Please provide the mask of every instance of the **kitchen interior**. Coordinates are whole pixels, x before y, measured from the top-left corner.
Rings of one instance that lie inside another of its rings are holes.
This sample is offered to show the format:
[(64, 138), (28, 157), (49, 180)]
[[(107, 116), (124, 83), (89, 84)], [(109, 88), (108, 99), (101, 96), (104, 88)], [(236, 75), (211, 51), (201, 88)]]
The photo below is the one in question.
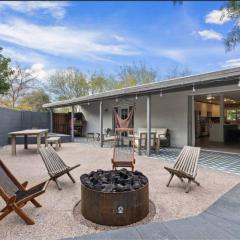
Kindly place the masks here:
[(240, 91), (221, 94), (212, 94), (197, 96), (195, 98), (195, 139), (196, 137), (195, 145), (207, 149), (229, 152), (233, 152), (240, 153)]

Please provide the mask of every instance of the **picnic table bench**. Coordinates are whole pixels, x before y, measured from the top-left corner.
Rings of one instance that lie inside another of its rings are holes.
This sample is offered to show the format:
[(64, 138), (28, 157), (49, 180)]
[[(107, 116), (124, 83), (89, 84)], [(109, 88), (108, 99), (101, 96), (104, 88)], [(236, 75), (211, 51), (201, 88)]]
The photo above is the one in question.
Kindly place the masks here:
[(61, 138), (59, 137), (49, 137), (51, 138), (47, 138), (46, 142), (47, 140), (47, 147), (49, 143), (52, 147), (53, 144), (55, 144), (55, 148), (57, 151), (60, 146), (61, 148)]

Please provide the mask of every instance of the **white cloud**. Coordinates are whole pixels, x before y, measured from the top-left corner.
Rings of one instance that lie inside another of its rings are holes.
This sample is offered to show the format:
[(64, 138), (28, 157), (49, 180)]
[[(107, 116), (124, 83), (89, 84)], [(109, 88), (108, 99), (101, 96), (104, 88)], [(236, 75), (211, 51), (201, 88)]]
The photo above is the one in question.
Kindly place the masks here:
[(116, 40), (116, 34), (98, 30), (84, 30), (61, 26), (46, 26), (33, 24), (19, 19), (12, 19), (6, 23), (0, 23), (0, 39), (23, 47), (40, 51), (57, 56), (67, 56), (87, 60), (85, 59), (96, 60), (105, 60), (105, 55), (123, 55), (127, 56), (140, 54), (139, 52), (134, 46), (131, 41), (120, 42)]
[(28, 14), (33, 14), (37, 12), (40, 12), (46, 14), (50, 14), (55, 18), (60, 19), (64, 17), (65, 13), (65, 7), (69, 4), (66, 2), (61, 1), (63, 2), (37, 1), (1, 1), (0, 4), (0, 9), (7, 9), (7, 8), (17, 12)]
[(206, 23), (211, 23), (220, 25), (225, 23), (231, 20), (230, 19), (228, 16), (228, 14), (226, 8), (225, 8), (221, 10), (214, 10), (210, 12), (210, 13), (206, 15), (205, 20)]
[(210, 29), (211, 30), (206, 30), (198, 31), (197, 34), (204, 40), (222, 40), (223, 36), (219, 33), (215, 31)]
[(236, 58), (238, 59), (231, 59), (226, 61), (223, 66), (225, 68), (240, 67), (240, 58)]
[(47, 64), (47, 60), (41, 55), (36, 53), (33, 51), (27, 49), (21, 50), (19, 48), (9, 47), (2, 46), (3, 48), (3, 55), (10, 58), (13, 63), (15, 62), (32, 64), (37, 62), (41, 62), (43, 64)]
[(41, 82), (45, 84), (48, 80), (50, 75), (51, 75), (57, 70), (53, 68), (51, 68), (47, 69), (45, 65), (41, 63), (36, 63), (34, 64), (30, 67), (27, 69), (25, 70), (28, 71)]
[(181, 50), (173, 49), (160, 49), (162, 50), (158, 51), (158, 54), (173, 60), (178, 62), (182, 63), (186, 60), (185, 59), (184, 55), (183, 55)]
[(158, 46), (153, 47), (150, 47), (146, 46), (148, 47), (143, 48), (146, 54), (148, 55), (152, 55), (154, 56), (167, 58), (175, 61), (180, 63), (184, 63), (185, 61), (184, 51), (180, 50), (182, 49), (174, 48), (162, 48), (162, 46), (156, 47)]

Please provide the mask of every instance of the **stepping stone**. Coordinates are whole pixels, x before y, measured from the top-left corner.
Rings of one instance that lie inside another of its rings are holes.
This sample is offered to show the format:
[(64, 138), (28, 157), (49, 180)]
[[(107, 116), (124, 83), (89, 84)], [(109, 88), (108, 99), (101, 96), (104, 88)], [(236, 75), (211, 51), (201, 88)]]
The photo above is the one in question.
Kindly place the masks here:
[(161, 223), (155, 222), (156, 223), (152, 223), (144, 225), (137, 226), (135, 227), (136, 229), (140, 234), (142, 238), (142, 239), (153, 240), (164, 240), (168, 239), (175, 240), (177, 239), (169, 230), (165, 225)]
[(239, 189), (234, 190), (234, 188), (232, 191), (226, 194), (218, 200), (205, 211), (207, 213), (218, 217), (235, 223), (240, 225), (240, 203), (239, 205), (240, 194), (234, 194), (240, 192)]
[(219, 239), (217, 240), (235, 239), (232, 235), (218, 227), (213, 224), (209, 224), (211, 223), (206, 221), (201, 217), (197, 216), (195, 217), (191, 217), (179, 220), (170, 221), (163, 224), (168, 228), (170, 232), (174, 234), (177, 239), (184, 239), (197, 240), (202, 239), (200, 240)]
[(121, 240), (125, 239), (138, 240), (143, 240), (140, 235), (136, 230), (136, 229), (132, 227), (130, 228), (124, 228), (116, 230), (109, 231), (103, 232), (96, 234), (85, 235), (80, 237), (77, 237), (70, 240), (73, 240), (112, 240)]
[(198, 217), (203, 219), (204, 222), (205, 220), (208, 224), (213, 225), (220, 229), (226, 231), (224, 232), (228, 232), (231, 236), (232, 234), (232, 238), (239, 239), (240, 233), (240, 229), (239, 224), (237, 224), (231, 221), (226, 220), (222, 218), (220, 218), (216, 216), (209, 214), (205, 212), (205, 213), (200, 214)]

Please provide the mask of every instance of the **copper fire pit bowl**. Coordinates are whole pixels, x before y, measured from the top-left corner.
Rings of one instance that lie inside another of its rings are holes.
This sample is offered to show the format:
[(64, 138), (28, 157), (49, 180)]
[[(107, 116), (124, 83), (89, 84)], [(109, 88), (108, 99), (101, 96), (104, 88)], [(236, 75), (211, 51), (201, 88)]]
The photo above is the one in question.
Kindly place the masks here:
[(147, 183), (140, 188), (129, 191), (117, 192), (109, 192), (97, 191), (87, 187), (82, 183), (81, 186), (81, 208), (82, 214), (86, 219), (98, 224), (110, 226), (120, 226), (127, 225), (138, 222), (147, 216), (149, 212), (149, 184)]

